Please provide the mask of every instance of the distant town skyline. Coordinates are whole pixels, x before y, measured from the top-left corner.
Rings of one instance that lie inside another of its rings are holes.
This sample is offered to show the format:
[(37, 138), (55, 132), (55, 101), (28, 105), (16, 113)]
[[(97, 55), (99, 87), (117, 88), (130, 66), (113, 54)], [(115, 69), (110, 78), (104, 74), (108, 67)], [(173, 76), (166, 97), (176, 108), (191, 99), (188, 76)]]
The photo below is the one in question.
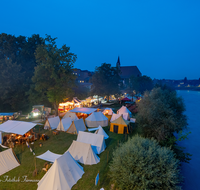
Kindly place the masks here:
[(94, 71), (96, 66), (98, 67), (103, 63), (109, 63), (115, 67), (119, 55), (120, 56), (121, 66), (137, 66), (143, 75), (149, 76), (153, 79), (183, 79), (187, 76), (187, 79), (200, 79), (200, 27), (199, 23), (200, 17), (200, 1), (193, 0), (189, 1), (183, 0), (163, 0), (165, 1), (154, 0), (150, 1), (146, 0), (142, 1), (130, 0), (125, 1), (113, 0), (91, 1), (93, 0), (83, 1), (78, 0), (70, 1), (59, 0), (57, 1), (49, 1), (45, 0), (41, 1), (17, 1), (11, 0), (1, 2), (2, 9), (0, 13), (1, 18), (0, 32), (17, 36), (21, 35), (29, 37), (34, 34), (40, 34), (41, 38), (47, 34), (54, 38), (57, 37), (57, 44), (59, 48), (64, 44), (71, 48), (71, 51), (77, 55), (77, 60), (74, 67), (84, 70)]

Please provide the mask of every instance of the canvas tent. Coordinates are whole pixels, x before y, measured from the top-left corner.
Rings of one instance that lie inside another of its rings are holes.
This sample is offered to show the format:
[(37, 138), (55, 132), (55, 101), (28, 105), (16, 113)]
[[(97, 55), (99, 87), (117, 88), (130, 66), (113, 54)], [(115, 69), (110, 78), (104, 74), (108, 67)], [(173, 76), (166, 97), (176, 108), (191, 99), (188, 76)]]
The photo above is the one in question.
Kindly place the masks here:
[(52, 130), (57, 128), (60, 121), (60, 119), (58, 115), (57, 117), (49, 118), (46, 120), (44, 127), (44, 129), (48, 129)]
[(81, 119), (74, 121), (72, 121), (72, 123), (69, 128), (68, 128), (66, 132), (69, 133), (74, 134), (78, 134), (80, 130), (81, 131), (85, 131), (86, 129), (86, 127), (82, 118)]
[(57, 130), (62, 131), (67, 131), (70, 126), (71, 126), (72, 122), (71, 117), (67, 117), (61, 120), (60, 121), (57, 127)]
[(124, 119), (121, 115), (120, 117), (110, 123), (110, 131), (113, 132), (120, 134), (126, 134), (124, 133), (128, 134), (129, 132), (128, 130), (130, 122), (126, 120), (124, 120)]
[(129, 118), (129, 114), (127, 113), (123, 113), (125, 114), (113, 114), (110, 121), (111, 122), (115, 120), (121, 116), (122, 115), (125, 120), (128, 120)]
[(103, 112), (102, 111), (103, 114), (112, 115), (113, 114), (113, 110), (110, 108), (105, 108)]
[(69, 148), (68, 150), (74, 159), (79, 162), (86, 165), (90, 165), (97, 164), (99, 161), (100, 163), (100, 158), (96, 155), (91, 146), (91, 144), (83, 143), (84, 142), (73, 141), (73, 142)]
[(63, 155), (59, 154), (56, 154), (48, 150), (46, 152), (38, 156), (35, 156), (38, 158), (46, 161), (53, 162), (61, 156)]
[(87, 127), (98, 127), (99, 125), (103, 127), (107, 126), (108, 124), (108, 118), (101, 112), (93, 112), (90, 116), (85, 119), (85, 124), (86, 122)]
[(93, 149), (96, 154), (99, 154), (105, 150), (106, 146), (105, 142), (104, 137), (103, 135), (100, 135), (92, 133), (79, 131), (77, 139), (78, 142), (81, 142), (91, 144), (91, 145)]
[(128, 109), (127, 107), (123, 106), (117, 111), (117, 114), (123, 114), (128, 113), (129, 114), (128, 119), (130, 119), (130, 117), (132, 114)]
[(72, 157), (70, 153), (67, 150), (62, 156), (55, 160), (55, 161), (51, 167), (48, 171), (38, 183), (38, 187), (37, 190), (70, 190), (74, 184), (78, 183), (77, 182), (82, 176), (84, 174), (83, 167), (78, 164), (76, 160)]
[(105, 132), (101, 126), (99, 126), (97, 130), (96, 129), (95, 134), (102, 135), (104, 136), (104, 139), (110, 138), (109, 137), (106, 132)]
[(84, 108), (77, 108), (77, 107), (69, 111), (70, 112), (79, 113), (90, 114), (96, 111), (98, 109), (94, 108), (88, 108), (82, 107)]
[(78, 120), (78, 118), (75, 113), (71, 112), (67, 112), (63, 117), (63, 119), (66, 118), (70, 117), (72, 121)]
[(33, 128), (33, 127), (38, 124), (30, 122), (18, 121), (13, 120), (9, 120), (0, 125), (0, 131), (8, 133), (12, 133), (16, 134), (23, 135)]
[(2, 152), (0, 152), (0, 176), (5, 173), (15, 168), (20, 165), (16, 159), (11, 148), (9, 149), (8, 149)]

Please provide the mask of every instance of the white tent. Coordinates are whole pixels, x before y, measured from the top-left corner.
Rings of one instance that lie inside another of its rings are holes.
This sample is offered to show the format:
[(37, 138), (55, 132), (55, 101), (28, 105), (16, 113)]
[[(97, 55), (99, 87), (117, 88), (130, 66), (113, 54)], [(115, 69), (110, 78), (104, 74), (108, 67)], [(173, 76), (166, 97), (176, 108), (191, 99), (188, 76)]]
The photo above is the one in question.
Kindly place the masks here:
[(112, 108), (105, 108), (103, 112), (102, 111), (103, 114), (112, 115), (113, 113), (113, 112)]
[(96, 111), (98, 109), (94, 108), (88, 108), (82, 107), (84, 108), (77, 108), (77, 107), (69, 111), (70, 112), (80, 113), (91, 114), (91, 113)]
[(16, 159), (13, 153), (11, 148), (9, 149), (8, 149), (2, 152), (0, 152), (0, 176), (5, 173), (15, 168), (20, 165)]
[(108, 124), (108, 118), (101, 112), (93, 112), (90, 116), (85, 119), (85, 124), (86, 122), (87, 127), (98, 127), (99, 125), (103, 127), (107, 126)]
[(19, 121), (9, 120), (0, 125), (0, 131), (8, 133), (12, 133), (16, 134), (23, 135), (31, 129), (36, 125), (38, 124), (30, 122)]
[(105, 140), (103, 135), (99, 135), (92, 133), (79, 131), (77, 139), (78, 142), (81, 142), (91, 144), (91, 145), (93, 149), (96, 154), (99, 154), (104, 151), (106, 147)]
[(100, 163), (100, 158), (96, 155), (91, 146), (91, 144), (83, 143), (84, 142), (73, 141), (73, 142), (69, 148), (68, 150), (74, 159), (79, 162), (86, 165), (90, 165), (97, 164), (99, 161)]
[(60, 121), (60, 119), (58, 115), (57, 117), (49, 118), (46, 120), (44, 127), (44, 129), (48, 129), (52, 130), (57, 128)]
[(82, 176), (84, 174), (83, 167), (78, 164), (74, 159), (69, 152), (65, 152), (62, 156), (55, 160), (55, 161), (51, 167), (48, 171), (38, 183), (38, 187), (37, 190), (70, 190), (74, 184), (78, 183), (77, 182)]
[(95, 131), (95, 134), (102, 135), (104, 136), (104, 139), (110, 138), (109, 137), (106, 132), (105, 132), (101, 126), (100, 127), (99, 125), (98, 130)]
[(128, 113), (120, 114), (114, 114), (113, 112), (113, 114), (110, 121), (111, 122), (117, 119), (122, 115), (125, 120), (128, 120), (129, 118), (129, 114)]
[(70, 126), (71, 126), (72, 122), (71, 117), (67, 117), (61, 120), (60, 121), (57, 127), (57, 130), (63, 131), (67, 131)]
[(63, 117), (63, 119), (66, 118), (70, 117), (72, 121), (78, 120), (78, 118), (75, 113), (71, 112), (67, 112)]
[(53, 162), (61, 156), (63, 155), (59, 154), (56, 154), (48, 150), (46, 152), (38, 156), (35, 156), (38, 158), (46, 161)]
[(2, 144), (2, 132), (0, 130), (0, 144)]
[(80, 130), (81, 131), (85, 131), (86, 129), (86, 127), (84, 123), (83, 118), (80, 119), (75, 121), (72, 121), (72, 123), (70, 127), (68, 128), (66, 132), (69, 133), (74, 134), (78, 134)]
[(121, 114), (119, 115), (127, 113), (129, 114), (128, 119), (130, 119), (130, 116), (133, 114), (126, 108), (128, 107), (122, 106), (117, 112), (117, 114)]

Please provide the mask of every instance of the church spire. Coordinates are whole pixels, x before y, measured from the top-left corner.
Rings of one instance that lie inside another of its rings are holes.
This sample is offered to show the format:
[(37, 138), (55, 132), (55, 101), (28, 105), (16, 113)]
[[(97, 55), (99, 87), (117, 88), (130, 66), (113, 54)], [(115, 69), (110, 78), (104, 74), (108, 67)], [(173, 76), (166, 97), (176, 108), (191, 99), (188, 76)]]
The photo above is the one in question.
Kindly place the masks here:
[(118, 55), (118, 59), (116, 65), (117, 68), (120, 68), (120, 59)]

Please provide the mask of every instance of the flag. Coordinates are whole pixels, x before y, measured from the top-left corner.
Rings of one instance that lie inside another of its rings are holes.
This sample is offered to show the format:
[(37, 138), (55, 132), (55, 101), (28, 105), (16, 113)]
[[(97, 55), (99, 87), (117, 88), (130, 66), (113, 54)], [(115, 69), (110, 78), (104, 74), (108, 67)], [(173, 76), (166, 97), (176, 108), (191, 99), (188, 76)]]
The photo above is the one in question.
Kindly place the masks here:
[(95, 179), (95, 185), (97, 186), (99, 179), (99, 173), (98, 173)]

